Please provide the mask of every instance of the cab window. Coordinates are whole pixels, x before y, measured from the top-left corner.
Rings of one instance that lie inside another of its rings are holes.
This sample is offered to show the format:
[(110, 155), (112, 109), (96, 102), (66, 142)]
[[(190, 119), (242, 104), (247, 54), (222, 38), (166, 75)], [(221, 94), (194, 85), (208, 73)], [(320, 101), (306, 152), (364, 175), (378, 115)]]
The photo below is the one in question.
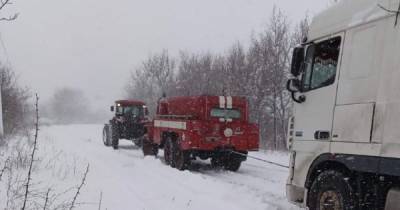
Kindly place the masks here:
[(305, 69), (302, 80), (303, 80), (303, 85), (302, 89), (304, 92), (320, 88), (331, 85), (335, 82), (336, 75), (339, 57), (341, 41), (341, 37), (336, 37), (316, 44), (310, 45), (307, 49), (307, 54), (305, 60)]
[(241, 117), (241, 112), (239, 110), (235, 109), (228, 109), (218, 108), (215, 108), (211, 109), (211, 117), (221, 118), (230, 119), (240, 119)]

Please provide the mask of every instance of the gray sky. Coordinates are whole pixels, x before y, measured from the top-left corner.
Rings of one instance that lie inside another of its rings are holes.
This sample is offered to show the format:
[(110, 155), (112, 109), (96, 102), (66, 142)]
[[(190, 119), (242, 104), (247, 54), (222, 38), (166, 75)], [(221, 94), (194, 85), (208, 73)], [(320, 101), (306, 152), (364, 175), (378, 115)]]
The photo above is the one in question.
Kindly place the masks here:
[(252, 32), (260, 31), (266, 24), (275, 4), (287, 14), (293, 24), (307, 13), (311, 16), (326, 8), (328, 0), (141, 0), (13, 0), (14, 4), (3, 15), (15, 11), (20, 12), (20, 17), (13, 23), (0, 22), (0, 29), (7, 51), (0, 54), (14, 69), (20, 77), (20, 82), (40, 94), (42, 98), (48, 99), (56, 88), (66, 86), (82, 88), (92, 101), (96, 108), (104, 107), (106, 110), (113, 100), (122, 96), (124, 87), (132, 70), (145, 58), (152, 53), (158, 52), (164, 48), (175, 54), (180, 50), (185, 50), (198, 52), (207, 51), (219, 53), (225, 50), (236, 41), (247, 43)]

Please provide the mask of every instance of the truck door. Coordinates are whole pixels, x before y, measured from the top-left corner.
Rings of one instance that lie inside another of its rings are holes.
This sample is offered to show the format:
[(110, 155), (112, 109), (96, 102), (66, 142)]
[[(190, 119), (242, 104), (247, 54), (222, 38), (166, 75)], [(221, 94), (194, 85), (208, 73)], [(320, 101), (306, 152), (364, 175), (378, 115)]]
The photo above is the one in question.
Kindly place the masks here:
[(295, 103), (293, 117), (289, 130), (290, 130), (289, 139), (293, 139), (292, 149), (295, 153), (295, 157), (296, 163), (291, 163), (294, 174), (297, 174), (292, 181), (294, 185), (304, 186), (304, 181), (311, 163), (317, 157), (321, 154), (329, 152), (332, 135), (332, 129), (333, 115), (337, 92), (338, 76), (340, 67), (341, 53), (343, 34), (339, 34), (325, 39), (319, 40), (309, 44), (306, 48), (305, 62), (303, 72), (301, 76), (301, 94), (306, 97), (304, 103)]
[(305, 97), (305, 102), (300, 104), (296, 104), (294, 113), (295, 129), (295, 139), (305, 141), (329, 141), (331, 138), (331, 134), (334, 108), (336, 99), (337, 89), (337, 82), (340, 59), (340, 52), (342, 40), (342, 36), (338, 35), (324, 40), (321, 40), (310, 45), (307, 48), (304, 71), (302, 77), (302, 93)]

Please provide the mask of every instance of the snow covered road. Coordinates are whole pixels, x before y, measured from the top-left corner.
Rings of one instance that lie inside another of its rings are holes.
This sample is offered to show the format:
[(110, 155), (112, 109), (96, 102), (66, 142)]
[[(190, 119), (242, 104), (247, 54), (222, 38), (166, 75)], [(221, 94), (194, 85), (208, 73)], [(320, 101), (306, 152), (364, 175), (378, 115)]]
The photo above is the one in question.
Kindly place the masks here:
[[(198, 210), (251, 210), (298, 209), (286, 201), (285, 194), (285, 183), (287, 175), (287, 169), (277, 167), (250, 159), (244, 163), (239, 171), (235, 173), (222, 170), (211, 169), (208, 162), (196, 162), (192, 170), (188, 171), (179, 171), (163, 164), (161, 160), (150, 157), (144, 158), (140, 150), (128, 141), (121, 141), (119, 150), (115, 151), (109, 147), (105, 147), (102, 142), (102, 125), (69, 125), (67, 126), (50, 126), (41, 128), (39, 140), (39, 152), (41, 157), (47, 157), (48, 161), (42, 161), (42, 164), (54, 161), (63, 163), (64, 169), (56, 164), (50, 167), (61, 168), (52, 172), (51, 179), (62, 180), (59, 185), (71, 186), (71, 183), (78, 183), (86, 165), (90, 164), (89, 172), (86, 183), (79, 198), (80, 205), (78, 209), (99, 209), (100, 194), (102, 194), (101, 209), (116, 210), (181, 210), (185, 209)], [(287, 154), (257, 152), (252, 155), (286, 164), (288, 159)]]

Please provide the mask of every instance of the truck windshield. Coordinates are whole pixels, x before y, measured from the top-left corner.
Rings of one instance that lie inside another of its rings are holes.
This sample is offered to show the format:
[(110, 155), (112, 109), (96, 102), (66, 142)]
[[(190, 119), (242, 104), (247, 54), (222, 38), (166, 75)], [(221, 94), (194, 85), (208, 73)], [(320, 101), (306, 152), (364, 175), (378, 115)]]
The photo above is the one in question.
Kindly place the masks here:
[(211, 111), (211, 116), (214, 117), (218, 118), (233, 119), (240, 119), (241, 117), (241, 112), (239, 110), (235, 109), (229, 109), (217, 108), (213, 108)]

